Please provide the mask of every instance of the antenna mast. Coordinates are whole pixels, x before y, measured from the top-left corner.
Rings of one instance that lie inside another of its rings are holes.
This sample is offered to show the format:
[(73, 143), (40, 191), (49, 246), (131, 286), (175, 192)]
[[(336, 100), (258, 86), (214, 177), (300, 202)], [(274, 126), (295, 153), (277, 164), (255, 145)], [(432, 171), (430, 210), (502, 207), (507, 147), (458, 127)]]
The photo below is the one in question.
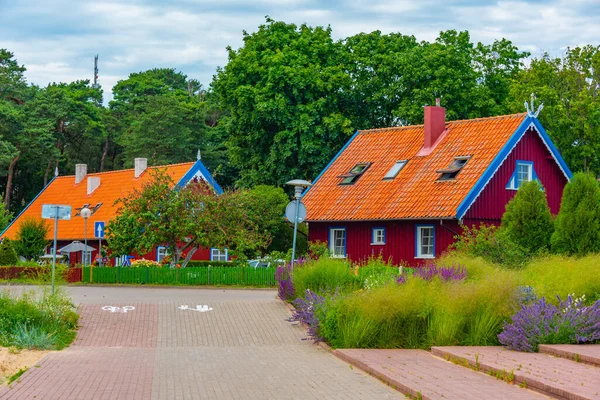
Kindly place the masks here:
[(94, 79), (93, 88), (97, 88), (99, 87), (98, 82), (98, 55), (95, 55), (94, 62)]

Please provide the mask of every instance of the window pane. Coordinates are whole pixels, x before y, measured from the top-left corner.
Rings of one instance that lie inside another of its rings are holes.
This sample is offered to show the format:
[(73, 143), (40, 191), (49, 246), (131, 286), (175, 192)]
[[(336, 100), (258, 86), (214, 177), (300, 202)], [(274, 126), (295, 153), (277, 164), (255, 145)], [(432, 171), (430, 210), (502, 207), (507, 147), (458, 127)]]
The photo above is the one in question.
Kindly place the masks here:
[(397, 161), (392, 167), (384, 177), (384, 179), (392, 179), (396, 177), (404, 166), (406, 165), (406, 161)]
[(420, 254), (417, 256), (433, 256), (433, 249), (434, 245), (433, 240), (433, 227), (423, 227), (419, 229), (420, 235)]
[(345, 230), (341, 229), (332, 229), (332, 242), (330, 248), (330, 250), (333, 256), (345, 256)]

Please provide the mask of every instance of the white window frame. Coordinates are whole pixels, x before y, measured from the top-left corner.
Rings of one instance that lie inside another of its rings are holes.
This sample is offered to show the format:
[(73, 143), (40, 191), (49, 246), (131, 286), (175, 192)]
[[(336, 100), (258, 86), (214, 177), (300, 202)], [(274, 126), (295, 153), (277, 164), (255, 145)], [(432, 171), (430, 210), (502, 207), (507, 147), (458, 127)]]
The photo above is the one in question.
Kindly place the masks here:
[(383, 179), (386, 180), (392, 180), (397, 177), (397, 176), (406, 165), (408, 161), (406, 160), (399, 160), (394, 164), (386, 174)]
[[(330, 257), (335, 258), (346, 258), (347, 238), (347, 232), (345, 227), (331, 227), (329, 230), (329, 249)], [(336, 246), (336, 233), (340, 233), (339, 232), (343, 233), (343, 252), (336, 252), (336, 247), (338, 250), (341, 246)]]
[[(534, 165), (533, 161), (517, 160), (515, 169), (513, 174), (512, 174), (506, 189), (511, 190), (518, 190), (523, 183), (532, 181), (537, 179), (537, 176), (535, 174)], [(520, 172), (522, 167), (527, 169), (526, 173), (527, 175), (526, 180), (520, 180)]]
[(386, 229), (383, 227), (373, 227), (372, 230), (372, 245), (385, 245), (386, 243)]
[(228, 261), (228, 249), (212, 248), (211, 247), (211, 251), (210, 260), (213, 261), (224, 262)]
[[(89, 266), (92, 262), (92, 251), (82, 251), (82, 261), (81, 259), (82, 264), (87, 265)], [(87, 261), (87, 263), (85, 262)], [(86, 259), (87, 257), (87, 260)]]
[(168, 252), (168, 247), (164, 246), (160, 246), (158, 247), (157, 248), (156, 257), (156, 261), (160, 263), (161, 263), (163, 259), (169, 255), (170, 255), (169, 250)]
[[(435, 226), (433, 225), (416, 225), (416, 241), (415, 258), (420, 259), (431, 259), (435, 258), (435, 239), (436, 241)], [(430, 247), (431, 253), (423, 253), (423, 232), (426, 230), (431, 230), (431, 243), (426, 246)]]

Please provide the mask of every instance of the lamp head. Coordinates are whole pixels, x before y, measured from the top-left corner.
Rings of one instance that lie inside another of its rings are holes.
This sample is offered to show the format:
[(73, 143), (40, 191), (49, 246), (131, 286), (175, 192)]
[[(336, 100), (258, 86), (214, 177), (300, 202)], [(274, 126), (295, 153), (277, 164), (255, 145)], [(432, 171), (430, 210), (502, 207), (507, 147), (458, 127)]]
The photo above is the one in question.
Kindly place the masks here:
[(82, 218), (86, 219), (90, 217), (91, 215), (91, 210), (89, 208), (85, 207), (84, 208), (80, 210), (80, 214)]

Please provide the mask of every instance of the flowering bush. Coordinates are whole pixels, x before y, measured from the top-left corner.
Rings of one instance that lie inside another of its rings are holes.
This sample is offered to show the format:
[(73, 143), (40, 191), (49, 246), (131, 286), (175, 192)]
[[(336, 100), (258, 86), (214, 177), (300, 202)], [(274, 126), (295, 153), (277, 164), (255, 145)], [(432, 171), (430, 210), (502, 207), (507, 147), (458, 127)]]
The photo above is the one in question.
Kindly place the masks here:
[(512, 323), (505, 323), (504, 330), (498, 337), (501, 344), (513, 350), (529, 352), (538, 351), (539, 344), (566, 344), (589, 343), (600, 341), (600, 299), (591, 306), (584, 306), (585, 296), (576, 299), (570, 294), (564, 302), (558, 295), (559, 307), (549, 303), (543, 298), (530, 305), (523, 305), (520, 311), (512, 317)]
[(299, 297), (291, 303), (296, 307), (290, 320), (292, 322), (296, 321), (308, 325), (308, 331), (307, 331), (309, 338), (313, 339), (315, 343), (322, 341), (323, 339), (320, 333), (320, 329), (318, 313), (325, 303), (325, 297), (319, 295), (307, 289), (304, 298)]
[(459, 265), (450, 267), (446, 266), (431, 265), (414, 269), (414, 276), (422, 279), (426, 281), (431, 281), (435, 277), (440, 277), (443, 281), (456, 280), (462, 280), (466, 279), (467, 275), (466, 269)]
[(277, 267), (276, 272), (275, 278), (278, 283), (278, 294), (281, 299), (285, 301), (289, 301), (293, 299), (296, 293), (295, 288), (290, 275), (290, 267), (286, 263), (286, 265)]
[(137, 259), (132, 261), (131, 263), (131, 267), (133, 268), (154, 267), (161, 267), (163, 266), (159, 263), (155, 261), (151, 260), (147, 260), (143, 258), (141, 259)]

